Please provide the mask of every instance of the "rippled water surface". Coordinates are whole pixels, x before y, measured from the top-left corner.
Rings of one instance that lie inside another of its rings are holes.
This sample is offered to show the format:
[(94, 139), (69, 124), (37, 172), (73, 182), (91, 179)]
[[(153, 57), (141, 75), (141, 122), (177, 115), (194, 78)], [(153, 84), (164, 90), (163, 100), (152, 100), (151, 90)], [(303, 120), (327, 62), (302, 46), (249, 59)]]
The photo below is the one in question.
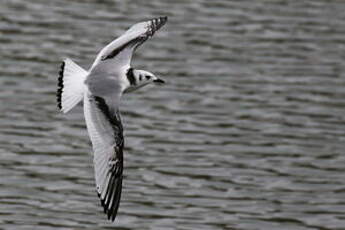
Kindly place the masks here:
[[(320, 0), (300, 1), (216, 1), (200, 0), (186, 1), (34, 0), (1, 0), (0, 11), (0, 229), (12, 230), (33, 229), (126, 229), (185, 230), (189, 229), (282, 230), (342, 230), (345, 226), (345, 2)], [(122, 103), (122, 115), (126, 136), (124, 189), (119, 213), (114, 224), (107, 221), (95, 191), (91, 150), (80, 105), (66, 116), (57, 112), (55, 95), (58, 66), (63, 58), (69, 57), (85, 68), (89, 67), (99, 50), (131, 25), (139, 21), (162, 15), (169, 15), (169, 22), (157, 35), (138, 50), (133, 63), (135, 67), (150, 70), (169, 82), (163, 87), (148, 87), (125, 97)]]

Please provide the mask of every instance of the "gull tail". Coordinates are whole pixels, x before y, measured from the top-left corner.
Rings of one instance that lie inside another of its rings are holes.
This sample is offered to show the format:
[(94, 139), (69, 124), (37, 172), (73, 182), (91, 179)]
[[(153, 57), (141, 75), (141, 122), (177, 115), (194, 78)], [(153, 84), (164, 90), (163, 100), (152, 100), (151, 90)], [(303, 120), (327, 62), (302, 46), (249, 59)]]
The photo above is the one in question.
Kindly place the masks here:
[(57, 101), (58, 107), (64, 114), (71, 110), (74, 106), (80, 102), (83, 97), (84, 89), (84, 82), (88, 73), (88, 72), (79, 66), (70, 59), (65, 59), (62, 63), (60, 68), (58, 82), (57, 97)]

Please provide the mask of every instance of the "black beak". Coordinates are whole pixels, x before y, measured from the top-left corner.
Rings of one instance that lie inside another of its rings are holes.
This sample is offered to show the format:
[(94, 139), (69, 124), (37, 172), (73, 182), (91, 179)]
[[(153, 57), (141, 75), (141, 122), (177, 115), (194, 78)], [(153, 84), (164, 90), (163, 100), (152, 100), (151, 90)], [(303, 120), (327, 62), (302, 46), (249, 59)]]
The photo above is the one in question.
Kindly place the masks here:
[(165, 83), (165, 81), (161, 79), (157, 78), (158, 79), (153, 80), (154, 83), (163, 84)]

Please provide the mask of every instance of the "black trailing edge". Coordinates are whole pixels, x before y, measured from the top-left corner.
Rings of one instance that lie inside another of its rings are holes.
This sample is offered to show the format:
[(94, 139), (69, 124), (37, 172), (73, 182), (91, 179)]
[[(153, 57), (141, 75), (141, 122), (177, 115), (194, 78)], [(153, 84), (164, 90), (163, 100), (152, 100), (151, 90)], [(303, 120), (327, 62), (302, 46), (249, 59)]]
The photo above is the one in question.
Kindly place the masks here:
[(56, 95), (57, 97), (57, 105), (60, 110), (62, 109), (62, 93), (64, 85), (63, 82), (63, 76), (65, 65), (65, 64), (66, 63), (62, 62), (60, 67), (58, 81), (58, 86)]

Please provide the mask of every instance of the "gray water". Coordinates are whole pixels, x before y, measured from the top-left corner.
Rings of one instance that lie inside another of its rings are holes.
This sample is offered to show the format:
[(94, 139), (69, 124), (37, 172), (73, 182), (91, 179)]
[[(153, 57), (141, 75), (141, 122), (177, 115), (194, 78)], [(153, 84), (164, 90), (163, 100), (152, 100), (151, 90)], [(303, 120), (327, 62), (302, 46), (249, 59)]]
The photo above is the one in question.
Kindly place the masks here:
[[(1, 0), (0, 9), (0, 229), (13, 230), (33, 229), (37, 230), (104, 229), (133, 229), (178, 230), (197, 229), (212, 230), (225, 229), (248, 230), (337, 230), (345, 228), (345, 2), (321, 0), (299, 1), (220, 1), (198, 0), (189, 1), (31, 0)], [(133, 61), (133, 66), (151, 71), (169, 82), (163, 87), (148, 87), (123, 98), (121, 107), (126, 137), (124, 184), (122, 200), (116, 221), (112, 223), (107, 221), (95, 191), (91, 148), (80, 106), (67, 115), (60, 114), (56, 108), (55, 95), (58, 69), (62, 58), (69, 57), (85, 68), (89, 68), (99, 50), (134, 23), (160, 15), (169, 16), (167, 25), (139, 49)]]

